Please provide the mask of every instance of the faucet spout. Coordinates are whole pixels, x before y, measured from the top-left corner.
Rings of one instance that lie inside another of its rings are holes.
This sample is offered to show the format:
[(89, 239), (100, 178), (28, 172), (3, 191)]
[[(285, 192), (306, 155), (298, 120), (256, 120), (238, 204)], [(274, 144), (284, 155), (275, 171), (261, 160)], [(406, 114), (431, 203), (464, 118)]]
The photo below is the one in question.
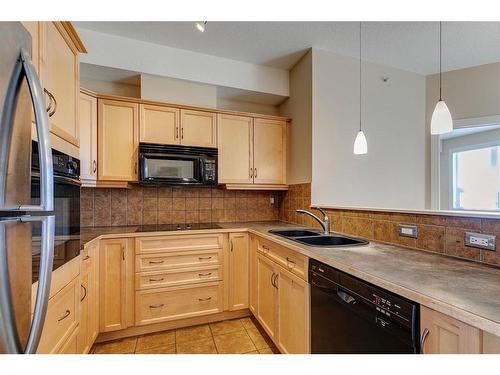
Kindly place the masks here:
[(310, 212), (305, 210), (299, 209), (296, 210), (297, 213), (305, 214), (310, 216), (320, 223), (320, 226), (321, 224), (323, 230), (323, 234), (327, 235), (330, 234), (330, 220), (326, 212), (319, 208), (317, 208), (324, 216), (323, 220), (321, 219), (317, 216)]

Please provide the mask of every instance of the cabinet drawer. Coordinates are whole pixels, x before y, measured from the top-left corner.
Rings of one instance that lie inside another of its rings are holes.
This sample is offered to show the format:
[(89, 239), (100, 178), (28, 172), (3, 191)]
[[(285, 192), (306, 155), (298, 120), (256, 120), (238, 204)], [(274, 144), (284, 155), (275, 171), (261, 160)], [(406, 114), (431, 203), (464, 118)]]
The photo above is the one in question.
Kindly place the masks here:
[(222, 248), (223, 238), (223, 234), (203, 234), (199, 235), (186, 235), (164, 236), (140, 237), (136, 238), (136, 254), (167, 252), (177, 252), (191, 250), (201, 250), (218, 249)]
[(78, 341), (79, 327), (77, 327), (70, 335), (66, 342), (62, 345), (60, 351), (59, 349), (58, 354), (79, 354), (77, 345)]
[(140, 255), (136, 256), (136, 271), (149, 271), (170, 269), (179, 268), (186, 268), (220, 264), (222, 260), (222, 250), (208, 250), (206, 251), (192, 251), (175, 253), (175, 252), (163, 254)]
[(62, 344), (66, 342), (69, 337), (76, 328), (78, 323), (78, 298), (80, 290), (79, 278), (75, 278), (58, 293), (49, 300), (45, 323), (38, 348), (36, 353), (51, 353), (58, 352)]
[(198, 285), (194, 285), (158, 290), (136, 292), (136, 324), (137, 326), (190, 317), (216, 313), (223, 311), (223, 282), (214, 282)]
[(212, 267), (200, 267), (192, 269), (185, 269), (162, 271), (136, 273), (135, 278), (135, 284), (136, 290), (141, 290), (145, 289), (169, 287), (194, 283), (198, 283), (210, 281), (217, 281), (221, 279), (221, 273), (218, 266)]
[(261, 238), (258, 238), (257, 243), (257, 249), (258, 251), (277, 263), (298, 276), (307, 281), (307, 267), (308, 265), (307, 258), (301, 254)]

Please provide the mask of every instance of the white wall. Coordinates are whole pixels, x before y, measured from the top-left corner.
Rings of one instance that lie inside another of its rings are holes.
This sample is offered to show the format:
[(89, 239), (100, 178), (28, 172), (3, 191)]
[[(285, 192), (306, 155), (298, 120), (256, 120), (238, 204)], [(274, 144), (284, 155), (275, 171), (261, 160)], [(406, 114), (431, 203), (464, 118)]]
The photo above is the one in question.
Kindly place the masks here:
[(265, 93), (288, 96), (288, 70), (258, 65), (155, 44), (93, 31), (86, 29), (78, 28), (78, 33), (89, 52), (80, 56), (81, 62), (143, 73), (180, 79)]
[[(312, 50), (312, 151), (312, 204), (322, 206), (409, 209), (421, 209), (425, 207), (426, 162), (425, 153), (425, 77), (420, 75), (372, 63), (363, 62), (363, 126), (368, 142), (368, 155), (353, 155), (353, 144), (359, 125), (359, 60), (316, 49)], [(381, 76), (391, 77), (387, 83), (382, 82)]]
[(279, 107), (269, 104), (249, 102), (229, 99), (225, 98), (217, 98), (217, 108), (220, 109), (255, 113), (273, 115), (279, 115)]
[(280, 115), (292, 118), (292, 122), (289, 131), (288, 177), (288, 183), (292, 184), (307, 183), (311, 182), (312, 160), (312, 56), (311, 49), (290, 71), (290, 98), (280, 105), (279, 109)]
[(161, 101), (169, 103), (208, 107), (215, 108), (217, 104), (217, 91), (216, 86), (206, 84), (166, 77), (145, 74), (141, 74), (141, 99)]
[(136, 98), (140, 98), (140, 86), (134, 85), (118, 82), (105, 81), (82, 76), (80, 79), (80, 86), (88, 89), (98, 93), (120, 96), (131, 97)]

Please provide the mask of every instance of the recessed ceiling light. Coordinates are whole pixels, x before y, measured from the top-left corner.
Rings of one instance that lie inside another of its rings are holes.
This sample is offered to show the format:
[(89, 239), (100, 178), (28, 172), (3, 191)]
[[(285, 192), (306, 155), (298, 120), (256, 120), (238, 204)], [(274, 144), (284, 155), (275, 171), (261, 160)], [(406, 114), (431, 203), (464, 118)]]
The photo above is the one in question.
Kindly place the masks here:
[(205, 26), (206, 28), (207, 21), (203, 21), (205, 22), (196, 22), (195, 25), (198, 31), (203, 32), (205, 31)]

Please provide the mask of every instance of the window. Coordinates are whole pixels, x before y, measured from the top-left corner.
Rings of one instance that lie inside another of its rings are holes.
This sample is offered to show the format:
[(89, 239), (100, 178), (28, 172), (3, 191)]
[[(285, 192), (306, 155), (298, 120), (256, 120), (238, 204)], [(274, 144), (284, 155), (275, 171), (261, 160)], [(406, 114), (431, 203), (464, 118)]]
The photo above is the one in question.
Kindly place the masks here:
[(500, 167), (498, 161), (500, 150), (500, 145), (493, 146), (476, 146), (475, 148), (457, 151), (452, 152), (452, 203), (454, 209), (475, 210), (500, 210)]

